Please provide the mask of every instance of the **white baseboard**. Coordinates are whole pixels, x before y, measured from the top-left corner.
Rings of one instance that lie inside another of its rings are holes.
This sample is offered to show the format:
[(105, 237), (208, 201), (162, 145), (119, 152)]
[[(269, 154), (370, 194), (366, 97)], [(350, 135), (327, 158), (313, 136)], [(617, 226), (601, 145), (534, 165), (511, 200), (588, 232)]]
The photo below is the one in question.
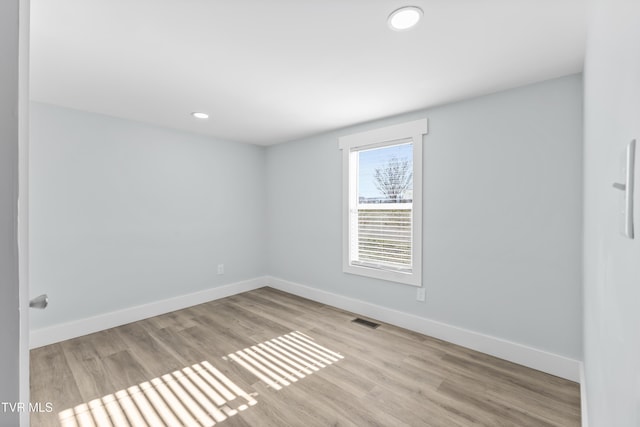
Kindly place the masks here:
[(487, 335), (422, 317), (402, 312), (296, 283), (273, 277), (267, 277), (266, 283), (276, 289), (359, 314), (456, 344), (560, 377), (576, 382), (580, 381), (580, 361), (499, 338)]
[(346, 310), (453, 343), (564, 378), (581, 383), (581, 390), (583, 413), (583, 426), (586, 426), (586, 394), (583, 375), (579, 361), (495, 337), (373, 304), (273, 277), (265, 276), (159, 301), (115, 311), (31, 331), (30, 336), (30, 347), (35, 348), (77, 337), (174, 311), (259, 288), (267, 285), (286, 292)]
[(30, 348), (35, 348), (100, 331), (166, 313), (252, 290), (265, 286), (266, 282), (265, 276), (221, 286), (193, 293), (153, 302), (65, 323), (59, 324), (44, 328), (37, 329), (30, 332)]
[(581, 407), (581, 427), (588, 427), (588, 419), (587, 398), (586, 377), (585, 375), (584, 362), (580, 362), (580, 385)]

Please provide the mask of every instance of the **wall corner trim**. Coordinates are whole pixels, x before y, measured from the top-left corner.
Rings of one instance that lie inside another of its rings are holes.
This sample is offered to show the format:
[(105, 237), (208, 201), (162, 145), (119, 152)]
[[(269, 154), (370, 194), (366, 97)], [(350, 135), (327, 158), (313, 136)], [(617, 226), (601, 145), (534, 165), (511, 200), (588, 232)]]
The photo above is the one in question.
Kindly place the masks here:
[(265, 279), (267, 285), (276, 289), (349, 311), (430, 336), (519, 364), (576, 382), (580, 382), (580, 361), (510, 341), (450, 325), (427, 318), (414, 315), (384, 307), (278, 278), (269, 276)]
[(579, 366), (580, 372), (580, 386), (581, 408), (581, 427), (588, 427), (588, 409), (587, 405), (588, 403), (587, 399), (586, 376), (585, 371), (584, 362), (580, 362)]
[(201, 291), (131, 307), (69, 322), (54, 325), (49, 327), (32, 330), (30, 334), (30, 345), (31, 349), (78, 337), (133, 322), (204, 303), (260, 288), (266, 285), (266, 277), (258, 277), (251, 279), (215, 287)]

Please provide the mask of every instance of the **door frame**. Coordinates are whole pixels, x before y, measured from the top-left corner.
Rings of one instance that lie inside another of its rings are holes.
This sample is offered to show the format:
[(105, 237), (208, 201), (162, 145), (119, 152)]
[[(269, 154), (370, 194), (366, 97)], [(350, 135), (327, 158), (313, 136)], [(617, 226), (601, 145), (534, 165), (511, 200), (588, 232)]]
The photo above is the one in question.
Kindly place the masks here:
[[(28, 408), (30, 400), (29, 345), (29, 301), (30, 297), (29, 292), (29, 99), (29, 63), (30, 41), (30, 0), (19, 0), (19, 22), (18, 47), (19, 51), (18, 126), (19, 152), (18, 169), (19, 173), (18, 182), (18, 254), (19, 270), (18, 274), (19, 286), (19, 383), (19, 398)], [(29, 410), (20, 412), (20, 426), (28, 427), (30, 423)]]

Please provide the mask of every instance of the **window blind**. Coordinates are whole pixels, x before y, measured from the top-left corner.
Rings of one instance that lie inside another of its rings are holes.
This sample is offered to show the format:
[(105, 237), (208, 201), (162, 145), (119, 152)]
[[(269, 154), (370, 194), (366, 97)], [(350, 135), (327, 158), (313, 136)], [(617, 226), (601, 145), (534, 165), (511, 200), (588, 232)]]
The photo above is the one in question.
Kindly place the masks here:
[(400, 203), (398, 204), (386, 204), (374, 207), (360, 204), (354, 211), (354, 222), (357, 222), (357, 253), (352, 254), (352, 263), (382, 269), (390, 269), (411, 272), (412, 248), (412, 214), (411, 203)]

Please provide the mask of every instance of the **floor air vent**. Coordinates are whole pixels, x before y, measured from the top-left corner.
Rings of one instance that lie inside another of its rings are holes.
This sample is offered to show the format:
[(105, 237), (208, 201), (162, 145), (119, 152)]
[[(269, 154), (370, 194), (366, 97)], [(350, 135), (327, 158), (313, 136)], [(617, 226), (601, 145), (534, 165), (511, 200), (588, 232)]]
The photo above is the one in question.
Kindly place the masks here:
[(353, 323), (359, 324), (370, 328), (375, 329), (380, 326), (379, 324), (374, 322), (370, 321), (360, 318), (355, 318), (357, 319), (353, 319), (352, 322)]

